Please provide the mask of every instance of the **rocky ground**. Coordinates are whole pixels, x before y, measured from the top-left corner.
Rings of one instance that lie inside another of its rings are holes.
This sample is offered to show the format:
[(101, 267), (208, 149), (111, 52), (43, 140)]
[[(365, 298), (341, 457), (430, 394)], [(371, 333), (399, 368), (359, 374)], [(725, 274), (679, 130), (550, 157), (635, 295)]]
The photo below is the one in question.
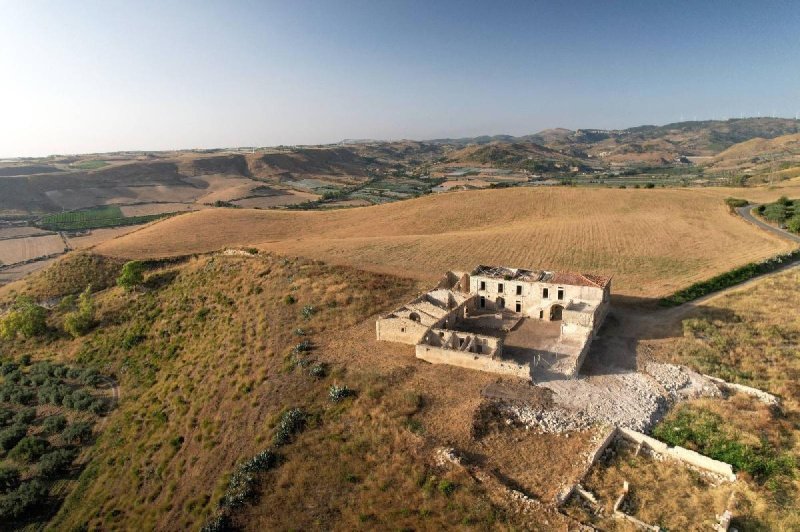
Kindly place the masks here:
[(541, 385), (553, 391), (553, 405), (548, 408), (535, 407), (519, 403), (505, 403), (499, 409), (513, 421), (540, 432), (567, 432), (586, 429), (594, 425), (610, 425), (623, 427), (642, 432), (646, 432), (665, 415), (670, 407), (679, 401), (694, 397), (719, 395), (719, 391), (715, 385), (697, 373), (681, 366), (651, 362), (646, 364), (644, 372), (630, 371), (565, 380), (550, 381)]

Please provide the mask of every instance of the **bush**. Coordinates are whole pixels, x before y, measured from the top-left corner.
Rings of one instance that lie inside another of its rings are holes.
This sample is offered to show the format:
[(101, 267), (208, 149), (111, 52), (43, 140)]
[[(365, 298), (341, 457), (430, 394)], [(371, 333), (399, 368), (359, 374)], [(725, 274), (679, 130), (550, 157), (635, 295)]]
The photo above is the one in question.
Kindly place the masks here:
[(84, 422), (77, 422), (68, 426), (62, 431), (61, 436), (66, 443), (71, 444), (78, 444), (86, 442), (91, 438), (92, 432), (91, 424)]
[(16, 446), (9, 452), (9, 457), (15, 460), (29, 463), (35, 461), (50, 449), (49, 441), (43, 439), (31, 436), (26, 436), (18, 442)]
[(4, 426), (9, 424), (14, 416), (14, 412), (8, 409), (0, 407), (0, 426)]
[(786, 228), (791, 232), (800, 233), (800, 214), (794, 214), (786, 223)]
[(316, 313), (316, 309), (314, 306), (310, 305), (305, 305), (307, 306), (304, 306), (301, 312), (303, 317), (306, 319), (311, 319), (312, 316)]
[(285, 304), (290, 305), (296, 303), (296, 299), (293, 295), (289, 294), (285, 296), (283, 301), (284, 301)]
[(95, 325), (95, 314), (93, 297), (91, 293), (91, 285), (88, 285), (78, 298), (78, 308), (73, 312), (68, 313), (64, 319), (64, 330), (74, 338), (84, 335)]
[(443, 495), (448, 496), (452, 495), (455, 491), (457, 487), (456, 484), (448, 480), (441, 480), (438, 485), (438, 489)]
[(231, 525), (230, 518), (224, 513), (220, 513), (205, 523), (201, 529), (201, 532), (225, 532), (231, 529)]
[(31, 423), (36, 417), (36, 408), (23, 408), (18, 411), (14, 417), (14, 422), (22, 425), (26, 425)]
[(67, 470), (77, 456), (77, 452), (69, 449), (58, 449), (42, 456), (38, 467), (40, 475), (46, 479), (51, 478)]
[(354, 394), (353, 390), (345, 385), (341, 386), (334, 384), (329, 389), (329, 399), (333, 402), (338, 402)]
[(18, 469), (10, 467), (0, 467), (0, 493), (5, 493), (18, 487), (20, 479), (20, 473)]
[(62, 400), (62, 405), (65, 407), (80, 411), (84, 411), (89, 410), (94, 400), (94, 399), (85, 389), (77, 389), (72, 392)]
[(749, 201), (744, 199), (729, 197), (724, 200), (727, 206), (732, 209), (743, 207), (749, 205)]
[(324, 378), (327, 374), (327, 366), (323, 363), (317, 363), (310, 368), (309, 373), (312, 376), (316, 378)]
[(133, 290), (144, 282), (144, 264), (140, 261), (131, 261), (124, 264), (122, 268), (120, 276), (117, 279), (117, 285), (123, 288), (127, 291)]
[(298, 408), (293, 408), (284, 412), (279, 423), (277, 431), (274, 438), (274, 443), (279, 446), (290, 442), (293, 435), (300, 431), (304, 428), (306, 420), (305, 412)]
[(763, 217), (770, 221), (777, 222), (782, 222), (786, 220), (788, 212), (787, 206), (779, 203), (774, 203), (766, 206), (763, 211)]
[(45, 434), (52, 435), (60, 432), (64, 430), (67, 425), (67, 421), (63, 415), (54, 415), (46, 417), (43, 422), (42, 427)]
[(0, 321), (0, 338), (8, 339), (12, 339), (18, 336), (29, 338), (41, 335), (46, 332), (46, 321), (47, 311), (28, 296), (18, 296), (11, 308)]
[(775, 256), (757, 263), (750, 263), (743, 266), (716, 276), (710, 279), (693, 284), (687, 288), (678, 291), (667, 297), (660, 300), (660, 304), (664, 306), (676, 306), (696, 299), (711, 293), (740, 283), (762, 274), (774, 271), (789, 263), (800, 260), (800, 250), (796, 250), (789, 253)]
[(27, 426), (17, 424), (1, 431), (0, 432), (0, 450), (8, 451), (15, 447), (27, 434)]
[(32, 480), (22, 484), (15, 490), (0, 498), (0, 521), (9, 521), (17, 519), (23, 516), (31, 508), (43, 502), (47, 494), (47, 490), (44, 484), (38, 480)]

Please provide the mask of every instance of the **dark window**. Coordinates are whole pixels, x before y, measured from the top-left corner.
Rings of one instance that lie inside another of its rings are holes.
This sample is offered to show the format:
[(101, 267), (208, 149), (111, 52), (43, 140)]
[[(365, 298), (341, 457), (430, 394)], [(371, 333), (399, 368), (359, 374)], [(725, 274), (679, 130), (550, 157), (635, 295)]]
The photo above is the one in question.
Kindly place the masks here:
[(558, 300), (563, 300), (564, 298), (564, 288), (559, 287), (557, 291)]
[(543, 288), (542, 292), (542, 296), (544, 299), (548, 299), (549, 297), (549, 288)]
[(496, 299), (496, 304), (498, 308), (503, 309), (504, 307), (504, 299), (501, 297), (500, 297)]
[(544, 311), (542, 310), (540, 310), (539, 317), (541, 319), (543, 319), (544, 315)]
[(403, 328), (401, 328), (401, 332), (406, 332), (406, 330), (403, 326)]
[(480, 290), (486, 290), (486, 283), (485, 281), (481, 281), (480, 284)]
[(483, 296), (481, 296), (480, 301), (480, 306), (481, 308), (485, 308), (485, 297)]
[(497, 288), (498, 293), (503, 293), (504, 289), (504, 285), (502, 283), (498, 283), (498, 290)]
[(463, 338), (459, 338), (459, 347), (463, 347), (464, 343), (464, 339)]
[(521, 312), (521, 304), (520, 302), (516, 302), (515, 309), (516, 312)]
[(522, 287), (521, 285), (517, 285), (516, 288), (516, 295), (522, 295)]

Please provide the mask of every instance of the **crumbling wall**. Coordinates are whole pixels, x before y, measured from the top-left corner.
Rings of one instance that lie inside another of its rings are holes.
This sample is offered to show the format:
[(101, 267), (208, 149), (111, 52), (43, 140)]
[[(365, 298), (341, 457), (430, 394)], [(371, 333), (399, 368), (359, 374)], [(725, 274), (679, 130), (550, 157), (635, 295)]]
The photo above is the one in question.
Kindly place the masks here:
[(416, 358), (435, 364), (447, 364), (470, 369), (514, 376), (529, 380), (531, 376), (531, 369), (529, 364), (519, 364), (515, 362), (485, 355), (422, 344), (417, 344), (416, 349)]
[(427, 327), (411, 319), (395, 317), (388, 317), (376, 320), (376, 333), (378, 341), (386, 341), (404, 343), (414, 345), (420, 342), (428, 330)]
[(691, 450), (678, 446), (674, 447), (670, 447), (665, 443), (644, 434), (625, 428), (620, 427), (616, 430), (620, 436), (632, 442), (645, 446), (655, 453), (664, 457), (678, 460), (693, 466), (716, 474), (731, 482), (736, 481), (736, 476), (733, 471), (731, 465), (711, 458)]

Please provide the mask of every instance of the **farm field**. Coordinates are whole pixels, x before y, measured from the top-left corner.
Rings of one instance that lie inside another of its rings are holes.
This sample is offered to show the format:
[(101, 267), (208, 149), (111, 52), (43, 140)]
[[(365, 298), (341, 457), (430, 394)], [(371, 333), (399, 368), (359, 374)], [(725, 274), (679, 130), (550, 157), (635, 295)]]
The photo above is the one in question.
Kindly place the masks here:
[(126, 205), (120, 205), (119, 207), (123, 216), (128, 217), (147, 216), (195, 210), (204, 207), (195, 204), (179, 203), (144, 203), (146, 204)]
[[(128, 258), (165, 257), (216, 250), (228, 246), (245, 245), (377, 271), (430, 280), (449, 269), (470, 269), (478, 263), (499, 263), (522, 267), (594, 272), (614, 276), (614, 293), (654, 298), (739, 265), (793, 249), (789, 243), (755, 228), (730, 213), (722, 201), (726, 192), (702, 193), (692, 189), (625, 190), (553, 187), (472, 191), (424, 197), (409, 201), (358, 209), (324, 212), (263, 212), (247, 210), (207, 210), (170, 219), (98, 246), (97, 253)], [(764, 193), (777, 197), (783, 190)]]
[(60, 235), (56, 234), (41, 236), (16, 238), (12, 239), (0, 240), (0, 264), (10, 265), (43, 256), (64, 252), (65, 245)]
[(38, 228), (25, 226), (26, 227), (10, 227), (0, 228), (0, 240), (17, 238), (29, 236), (44, 235), (49, 233), (49, 232)]
[(233, 201), (234, 204), (246, 208), (260, 208), (262, 209), (271, 208), (283, 205), (294, 205), (319, 199), (319, 195), (311, 193), (298, 191), (290, 191), (280, 191), (285, 193), (277, 195), (250, 197)]

